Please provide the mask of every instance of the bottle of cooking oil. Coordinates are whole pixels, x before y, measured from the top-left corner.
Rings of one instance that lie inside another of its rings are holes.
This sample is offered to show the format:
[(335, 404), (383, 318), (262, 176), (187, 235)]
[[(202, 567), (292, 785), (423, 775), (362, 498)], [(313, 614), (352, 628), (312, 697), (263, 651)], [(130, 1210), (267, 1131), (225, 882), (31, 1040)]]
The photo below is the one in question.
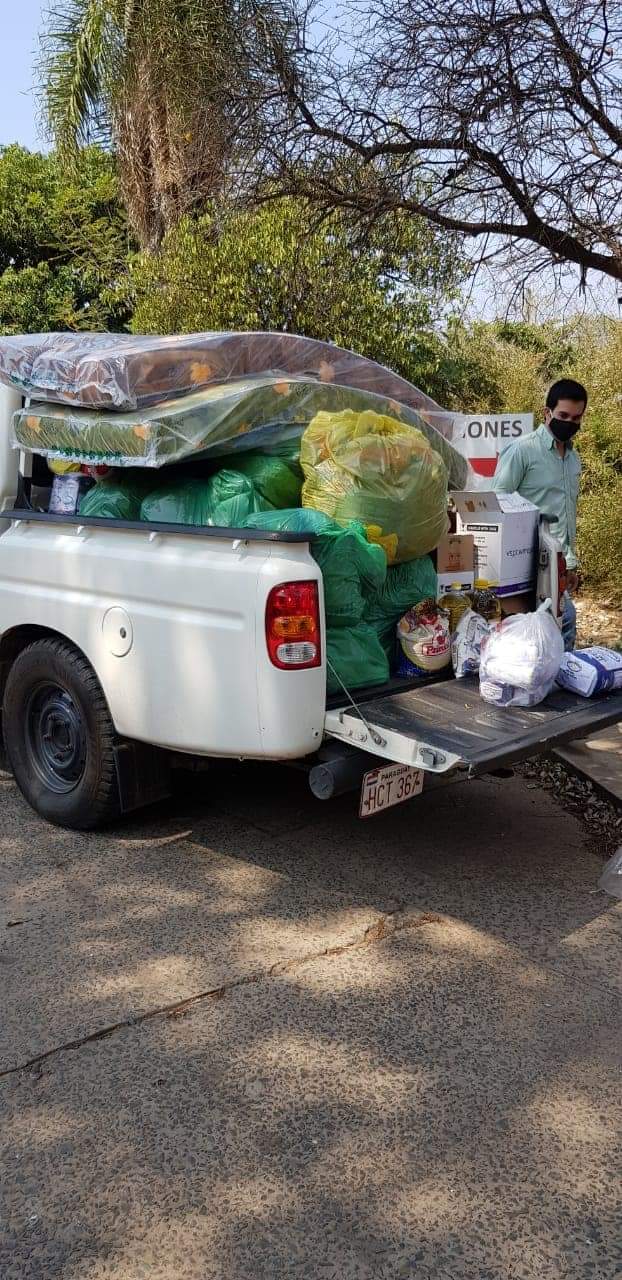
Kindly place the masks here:
[(439, 599), (439, 606), (449, 614), (449, 629), (452, 636), (455, 632), (461, 617), (471, 606), (470, 598), (463, 589), (460, 582), (454, 582)]
[(477, 579), (474, 584), (473, 599), (473, 610), (490, 622), (499, 622), (502, 617), (501, 606), (495, 588), (498, 584), (482, 579)]

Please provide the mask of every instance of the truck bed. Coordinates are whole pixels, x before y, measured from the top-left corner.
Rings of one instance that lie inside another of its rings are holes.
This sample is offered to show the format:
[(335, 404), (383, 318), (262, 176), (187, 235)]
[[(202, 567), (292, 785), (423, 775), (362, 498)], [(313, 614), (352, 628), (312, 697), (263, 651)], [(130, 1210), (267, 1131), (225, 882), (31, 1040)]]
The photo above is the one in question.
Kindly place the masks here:
[(496, 707), (481, 700), (477, 679), (450, 679), (401, 692), (357, 700), (360, 711), (345, 705), (327, 714), (327, 733), (380, 756), (440, 773), (456, 767), (466, 768), (471, 777), (548, 750), (564, 741), (585, 737), (622, 719), (622, 690), (588, 700), (562, 690), (555, 691), (544, 702), (533, 708)]

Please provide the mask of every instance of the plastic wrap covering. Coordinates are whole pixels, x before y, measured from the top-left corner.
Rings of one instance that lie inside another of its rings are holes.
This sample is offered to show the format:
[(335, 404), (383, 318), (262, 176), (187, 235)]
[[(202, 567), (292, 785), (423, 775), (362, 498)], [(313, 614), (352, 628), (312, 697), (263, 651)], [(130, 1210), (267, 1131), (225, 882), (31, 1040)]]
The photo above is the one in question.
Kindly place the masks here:
[(290, 334), (258, 332), (209, 332), (189, 335), (155, 336), (112, 335), (105, 333), (52, 333), (0, 338), (0, 377), (33, 398), (86, 407), (130, 411), (216, 383), (269, 373), (275, 378), (294, 375), (354, 388), (391, 398), (417, 411), (427, 411), (440, 430), (451, 430), (451, 415), (445, 416), (433, 400), (400, 376), (371, 360), (325, 342)]
[(403, 615), (413, 606), (430, 597), (434, 598), (437, 587), (436, 571), (429, 555), (419, 559), (388, 567), (385, 584), (371, 598), (365, 612), (365, 620), (376, 632), (391, 667), (395, 665), (397, 654), (397, 644), (396, 627)]
[[(301, 378), (285, 380), (259, 377), (211, 386), (184, 398), (171, 400), (140, 412), (124, 414), (35, 403), (15, 414), (13, 421), (13, 445), (48, 457), (115, 466), (141, 466), (158, 467), (190, 457), (195, 458), (260, 450), (295, 464), (300, 436), (319, 411), (335, 414), (347, 409), (359, 414), (369, 409), (381, 417), (387, 414), (389, 402), (369, 393)], [(402, 435), (419, 437), (408, 428), (413, 426), (427, 438), (448, 469), (453, 488), (462, 488), (467, 478), (467, 461), (413, 410), (395, 405), (399, 409)]]
[(304, 472), (303, 505), (317, 509), (339, 521), (359, 520), (365, 528), (369, 539), (383, 545), (390, 563), (411, 560), (431, 551), (447, 531), (447, 470), (440, 455), (432, 448), (421, 431), (405, 428), (401, 421), (369, 411), (358, 413), (348, 409), (336, 414), (319, 411), (301, 440), (301, 464)]

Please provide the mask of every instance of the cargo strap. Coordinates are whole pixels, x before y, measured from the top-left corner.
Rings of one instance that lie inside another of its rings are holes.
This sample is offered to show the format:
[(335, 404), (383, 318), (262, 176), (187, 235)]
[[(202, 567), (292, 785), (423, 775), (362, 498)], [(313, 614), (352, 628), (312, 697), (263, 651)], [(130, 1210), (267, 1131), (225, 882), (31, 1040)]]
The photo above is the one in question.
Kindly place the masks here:
[(360, 718), (372, 741), (378, 747), (383, 747), (387, 745), (386, 741), (368, 721), (357, 703), (341, 679), (338, 673), (327, 657), (327, 665), (333, 675), (342, 689), (352, 707)]

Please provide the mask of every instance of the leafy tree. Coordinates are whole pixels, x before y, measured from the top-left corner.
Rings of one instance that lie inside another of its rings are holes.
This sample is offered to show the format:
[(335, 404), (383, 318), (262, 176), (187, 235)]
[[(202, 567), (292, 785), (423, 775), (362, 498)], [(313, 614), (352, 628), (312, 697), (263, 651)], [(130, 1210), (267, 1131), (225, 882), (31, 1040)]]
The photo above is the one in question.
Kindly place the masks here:
[(456, 292), (462, 268), (452, 239), (437, 236), (416, 220), (393, 215), (375, 224), (365, 236), (344, 214), (336, 213), (318, 222), (300, 202), (284, 200), (227, 216), (221, 224), (215, 211), (193, 221), (187, 218), (166, 238), (159, 256), (141, 255), (134, 260), (130, 274), (134, 312), (132, 326), (137, 332), (187, 332), (209, 329), (255, 329), (289, 331), (331, 341), (386, 363), (434, 395), (443, 353), (442, 341), (432, 325), (446, 300)]
[(124, 273), (130, 247), (125, 214), (118, 197), (115, 169), (111, 157), (96, 147), (83, 150), (76, 170), (69, 175), (57, 155), (38, 155), (15, 145), (0, 149), (0, 330), (7, 332), (40, 331), (59, 329), (123, 327), (128, 317), (127, 307), (113, 293)]
[[(55, 0), (45, 15), (40, 69), (45, 109), (52, 137), (65, 159), (72, 159), (85, 142), (98, 141), (114, 146), (129, 220), (143, 246), (155, 247), (183, 213), (198, 207), (221, 188), (234, 153), (238, 175), (244, 158), (238, 154), (248, 130), (252, 82), (256, 75), (268, 87), (265, 50), (269, 31), (285, 51), (289, 42), (285, 8), (276, 0), (141, 0)], [(235, 81), (236, 97), (232, 100), (229, 86)], [(254, 126), (262, 113), (253, 110)]]

